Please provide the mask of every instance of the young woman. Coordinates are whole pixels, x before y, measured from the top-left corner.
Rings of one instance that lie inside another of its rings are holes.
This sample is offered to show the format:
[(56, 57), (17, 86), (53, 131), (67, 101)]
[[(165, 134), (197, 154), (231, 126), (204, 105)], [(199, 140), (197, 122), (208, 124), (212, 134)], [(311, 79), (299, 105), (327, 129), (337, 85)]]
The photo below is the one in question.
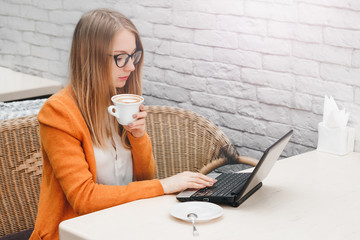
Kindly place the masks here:
[(152, 155), (151, 142), (145, 131), (146, 111), (142, 105), (139, 113), (133, 116), (135, 121), (127, 126), (120, 126), (114, 117), (107, 113), (107, 108), (111, 103), (110, 98), (114, 95), (121, 93), (141, 94), (141, 70), (143, 59), (143, 49), (139, 34), (132, 22), (118, 12), (105, 9), (99, 9), (84, 14), (75, 28), (70, 55), (70, 82), (63, 90), (48, 99), (39, 113), (40, 132), (43, 155), (43, 173), (37, 219), (31, 239), (59, 239), (58, 227), (61, 221), (81, 215), (135, 200), (177, 192), (189, 188), (201, 188), (211, 185), (216, 181), (199, 173), (186, 172), (164, 179), (154, 179), (155, 163)]

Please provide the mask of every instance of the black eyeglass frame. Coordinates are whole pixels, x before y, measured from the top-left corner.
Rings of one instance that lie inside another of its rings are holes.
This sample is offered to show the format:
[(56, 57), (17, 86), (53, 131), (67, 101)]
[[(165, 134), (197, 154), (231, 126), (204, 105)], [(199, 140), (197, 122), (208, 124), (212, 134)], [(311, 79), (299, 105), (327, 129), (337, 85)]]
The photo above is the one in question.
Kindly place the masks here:
[[(138, 61), (137, 62), (133, 62), (134, 66), (135, 65), (140, 61), (143, 54), (143, 51), (141, 50), (136, 50), (134, 53), (130, 54), (125, 53), (121, 53), (116, 55), (113, 55), (109, 54), (110, 57), (111, 55), (114, 59), (115, 63), (117, 67), (122, 68), (127, 64), (130, 58), (134, 61), (133, 58), (134, 55), (140, 52), (141, 54), (141, 55)], [(117, 60), (118, 56), (120, 56), (121, 55), (127, 55), (127, 59), (126, 57), (125, 62), (122, 66), (119, 66)]]

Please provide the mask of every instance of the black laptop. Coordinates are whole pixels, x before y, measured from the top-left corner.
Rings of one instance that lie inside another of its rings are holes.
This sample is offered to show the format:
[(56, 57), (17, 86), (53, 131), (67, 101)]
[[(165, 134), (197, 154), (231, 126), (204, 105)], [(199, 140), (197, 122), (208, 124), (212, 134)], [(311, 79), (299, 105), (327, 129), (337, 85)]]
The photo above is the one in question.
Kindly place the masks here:
[(217, 182), (211, 187), (207, 187), (202, 189), (196, 190), (189, 189), (182, 192), (177, 195), (177, 199), (182, 202), (187, 201), (204, 201), (216, 203), (230, 204), (235, 207), (239, 206), (242, 203), (262, 186), (262, 182), (267, 176), (292, 136), (293, 130), (291, 130), (266, 150), (252, 173), (222, 173), (212, 172), (207, 175), (213, 178), (217, 178)]

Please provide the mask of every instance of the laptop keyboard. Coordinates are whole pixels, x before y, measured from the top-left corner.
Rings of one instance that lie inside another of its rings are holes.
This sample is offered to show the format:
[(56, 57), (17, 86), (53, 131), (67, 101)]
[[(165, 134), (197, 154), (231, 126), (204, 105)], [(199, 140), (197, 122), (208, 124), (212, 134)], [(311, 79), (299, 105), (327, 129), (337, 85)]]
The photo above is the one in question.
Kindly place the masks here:
[(192, 197), (211, 196), (226, 196), (230, 194), (235, 188), (240, 188), (240, 186), (243, 186), (251, 174), (249, 173), (241, 173), (243, 174), (235, 173), (223, 173), (217, 177), (217, 181), (212, 187), (208, 187), (201, 189), (200, 189), (193, 194)]

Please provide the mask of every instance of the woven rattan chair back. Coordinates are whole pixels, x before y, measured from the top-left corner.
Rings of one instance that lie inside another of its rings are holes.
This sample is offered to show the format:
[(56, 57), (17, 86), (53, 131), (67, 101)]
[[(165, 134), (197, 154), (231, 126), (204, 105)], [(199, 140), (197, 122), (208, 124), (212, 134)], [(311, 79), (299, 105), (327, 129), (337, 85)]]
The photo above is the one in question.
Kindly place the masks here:
[[(229, 153), (235, 157), (234, 162), (238, 162), (237, 158), (238, 154), (235, 148), (231, 143), (229, 139), (222, 130), (204, 117), (191, 111), (174, 107), (164, 106), (147, 106), (147, 132), (152, 140), (153, 153), (157, 166), (155, 177), (160, 178), (168, 177), (183, 171), (197, 171), (206, 173), (209, 171), (204, 171), (204, 167), (214, 161), (224, 157), (229, 161)], [(215, 166), (215, 167), (224, 163), (222, 162)]]
[[(157, 164), (156, 178), (164, 178), (186, 170), (206, 173), (218, 166), (227, 163), (239, 163), (238, 153), (226, 135), (214, 124), (202, 116), (191, 111), (174, 107), (160, 106), (147, 106), (147, 130), (152, 142), (154, 158)], [(0, 237), (9, 234), (34, 227), (37, 211), (42, 170), (42, 157), (40, 145), (39, 128), (37, 115), (2, 121), (0, 123), (0, 178), (1, 182), (0, 201)]]
[(0, 236), (2, 236), (22, 230), (28, 229), (33, 227), (36, 219), (42, 169), (42, 156), (40, 151), (39, 130), (39, 125), (35, 114), (34, 116), (25, 117), (2, 121), (0, 123), (0, 177), (1, 181), (0, 202)]

